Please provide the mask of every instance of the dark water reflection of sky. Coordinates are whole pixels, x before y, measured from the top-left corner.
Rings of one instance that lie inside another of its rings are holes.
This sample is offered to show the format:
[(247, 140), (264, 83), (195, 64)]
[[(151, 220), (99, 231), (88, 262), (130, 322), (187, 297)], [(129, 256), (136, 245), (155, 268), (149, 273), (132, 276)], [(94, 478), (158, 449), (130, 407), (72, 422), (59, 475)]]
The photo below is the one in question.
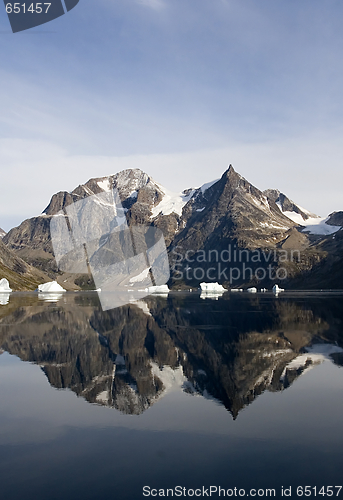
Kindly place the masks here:
[(0, 309), (0, 333), (3, 352), (0, 356), (0, 471), (2, 499), (96, 499), (111, 498), (130, 499), (143, 498), (142, 489), (145, 484), (155, 488), (173, 488), (178, 485), (190, 488), (215, 485), (225, 488), (276, 488), (276, 497), (280, 498), (281, 486), (295, 488), (299, 485), (324, 486), (342, 484), (343, 456), (342, 452), (343, 378), (342, 360), (343, 344), (341, 297), (232, 298), (226, 297), (214, 301), (185, 296), (168, 299), (148, 299), (138, 307), (133, 305), (108, 313), (102, 313), (93, 297), (68, 296), (58, 303), (38, 303), (35, 298), (11, 297), (10, 303)]

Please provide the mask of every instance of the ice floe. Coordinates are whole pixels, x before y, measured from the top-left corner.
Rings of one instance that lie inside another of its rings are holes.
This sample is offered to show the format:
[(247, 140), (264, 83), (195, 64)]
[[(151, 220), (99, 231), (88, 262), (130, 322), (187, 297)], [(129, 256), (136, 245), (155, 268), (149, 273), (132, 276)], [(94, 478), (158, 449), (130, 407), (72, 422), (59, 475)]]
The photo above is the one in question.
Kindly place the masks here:
[(9, 283), (7, 279), (4, 278), (0, 280), (0, 293), (8, 293), (12, 292), (12, 290), (9, 285)]
[(49, 282), (39, 285), (38, 287), (38, 291), (42, 293), (62, 293), (67, 291), (61, 286), (56, 282), (58, 281), (51, 281), (53, 282)]
[(225, 292), (226, 290), (224, 287), (216, 282), (212, 283), (208, 283), (202, 282), (204, 283), (200, 283), (200, 287), (202, 292), (210, 293), (213, 292)]

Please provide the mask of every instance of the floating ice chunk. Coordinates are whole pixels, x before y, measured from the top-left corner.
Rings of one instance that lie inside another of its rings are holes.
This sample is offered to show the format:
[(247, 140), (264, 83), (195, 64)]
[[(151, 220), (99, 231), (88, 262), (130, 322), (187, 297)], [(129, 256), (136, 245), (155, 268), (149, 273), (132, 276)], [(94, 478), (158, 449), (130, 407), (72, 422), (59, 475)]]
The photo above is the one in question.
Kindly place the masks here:
[(276, 283), (273, 287), (273, 293), (275, 293), (276, 294), (284, 291), (284, 289), (280, 288), (279, 287)]
[(243, 289), (239, 288), (240, 289), (231, 289), (231, 292), (243, 292)]
[(145, 289), (146, 292), (150, 294), (167, 294), (169, 293), (169, 289), (167, 285), (160, 285), (158, 286), (152, 286)]
[(38, 290), (39, 292), (48, 293), (65, 292), (67, 291), (56, 282), (58, 281), (54, 281), (46, 283), (45, 283), (38, 286)]
[(265, 288), (263, 288), (262, 287), (261, 292), (266, 292), (269, 290)]
[(224, 287), (216, 282), (212, 283), (208, 283), (202, 282), (204, 283), (200, 283), (200, 287), (202, 292), (208, 292), (206, 293), (217, 292), (225, 292), (226, 290)]
[(4, 278), (0, 280), (0, 293), (8, 293), (12, 292), (12, 290), (9, 285), (9, 283), (7, 279)]
[(255, 287), (250, 287), (252, 288), (248, 288), (247, 291), (247, 292), (252, 293), (257, 293), (257, 288)]

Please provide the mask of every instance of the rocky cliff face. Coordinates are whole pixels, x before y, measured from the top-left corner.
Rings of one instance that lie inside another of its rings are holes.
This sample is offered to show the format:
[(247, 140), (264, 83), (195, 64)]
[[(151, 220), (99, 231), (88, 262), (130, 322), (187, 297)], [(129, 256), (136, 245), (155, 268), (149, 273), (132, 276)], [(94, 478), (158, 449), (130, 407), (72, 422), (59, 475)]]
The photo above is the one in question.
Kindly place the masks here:
[(6, 233), (1, 227), (0, 229), (0, 238), (3, 238), (6, 234)]
[[(172, 270), (171, 284), (175, 284), (177, 274), (173, 271), (176, 253), (183, 256), (200, 251), (207, 256), (211, 251), (218, 252), (226, 251), (229, 247), (248, 250), (269, 251), (273, 249), (290, 252), (294, 249), (302, 252), (302, 257), (296, 264), (289, 267), (291, 277), (311, 268), (316, 262), (325, 258), (326, 254), (322, 248), (314, 248), (325, 236), (320, 237), (312, 235), (303, 228), (307, 221), (318, 217), (297, 205), (277, 190), (269, 190), (262, 192), (237, 173), (231, 165), (219, 180), (207, 184), (197, 189), (187, 189), (180, 193), (172, 193), (155, 181), (145, 173), (137, 169), (126, 170), (109, 177), (92, 179), (80, 186), (70, 193), (62, 192), (55, 194), (47, 207), (41, 215), (25, 221), (18, 227), (11, 230), (3, 239), (6, 246), (28, 263), (49, 274), (52, 279), (60, 275), (54, 259), (50, 233), (50, 221), (53, 216), (75, 202), (92, 195), (96, 195), (114, 188), (118, 190), (127, 220), (129, 225), (142, 224), (155, 226), (162, 230), (168, 248)], [(91, 277), (86, 275), (71, 276), (64, 274), (63, 279), (66, 288), (93, 288), (94, 284)], [(193, 275), (193, 279), (180, 280), (179, 286), (195, 285), (204, 278), (196, 279)], [(341, 222), (340, 211), (330, 217), (329, 224)], [(198, 264), (187, 260), (182, 268), (182, 273)], [(229, 279), (217, 274), (212, 280), (230, 284)], [(206, 274), (211, 266), (210, 262), (199, 264)], [(243, 278), (235, 284), (255, 282), (254, 280)], [(273, 266), (274, 271), (279, 267), (278, 259), (274, 259)], [(259, 261), (252, 268), (253, 272), (262, 265)]]
[(335, 212), (331, 213), (328, 217), (328, 220), (325, 222), (329, 225), (338, 226), (343, 226), (343, 211), (337, 211), (339, 212)]

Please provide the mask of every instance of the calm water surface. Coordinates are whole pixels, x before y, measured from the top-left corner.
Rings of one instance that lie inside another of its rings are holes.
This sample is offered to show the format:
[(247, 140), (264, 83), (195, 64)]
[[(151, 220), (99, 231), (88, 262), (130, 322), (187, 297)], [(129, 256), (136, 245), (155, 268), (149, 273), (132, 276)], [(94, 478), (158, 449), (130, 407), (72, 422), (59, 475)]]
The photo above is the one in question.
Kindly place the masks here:
[(165, 297), (150, 297), (133, 304), (105, 312), (101, 310), (96, 293), (68, 293), (52, 302), (38, 299), (34, 294), (12, 294), (8, 301), (2, 297), (0, 308), (0, 486), (1, 500), (32, 499), (143, 499), (143, 486), (165, 490), (177, 487), (196, 490), (213, 486), (240, 490), (275, 488), (275, 498), (281, 498), (282, 488), (291, 488), (291, 498), (297, 498), (296, 486), (326, 487), (343, 484), (343, 296), (338, 294), (256, 295), (226, 293), (217, 300), (200, 298), (196, 293), (175, 293)]

